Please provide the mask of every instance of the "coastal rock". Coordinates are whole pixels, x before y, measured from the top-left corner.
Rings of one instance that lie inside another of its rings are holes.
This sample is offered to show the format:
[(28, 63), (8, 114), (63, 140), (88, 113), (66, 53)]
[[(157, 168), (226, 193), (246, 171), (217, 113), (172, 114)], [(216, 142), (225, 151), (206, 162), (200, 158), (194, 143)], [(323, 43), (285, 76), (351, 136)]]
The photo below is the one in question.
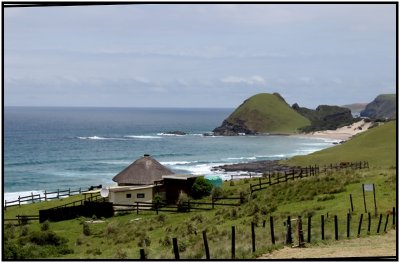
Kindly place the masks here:
[(384, 94), (377, 96), (372, 102), (368, 104), (364, 110), (360, 112), (360, 116), (363, 117), (368, 117), (372, 119), (395, 119), (396, 117), (397, 110), (396, 101), (396, 95), (394, 94)]
[(182, 131), (167, 131), (169, 132), (165, 132), (165, 134), (172, 135), (186, 135), (188, 134)]
[(221, 136), (235, 136), (243, 134), (250, 135), (254, 135), (258, 133), (247, 128), (243, 121), (239, 120), (238, 119), (236, 124), (230, 122), (226, 120), (224, 120), (221, 126), (214, 129), (213, 131), (214, 135)]
[(275, 160), (266, 160), (264, 161), (259, 161), (244, 163), (225, 165), (213, 167), (212, 170), (222, 170), (226, 172), (234, 172), (241, 171), (250, 172), (261, 173), (269, 171), (283, 171), (287, 170), (292, 169), (292, 167), (280, 164), (279, 165), (279, 161)]

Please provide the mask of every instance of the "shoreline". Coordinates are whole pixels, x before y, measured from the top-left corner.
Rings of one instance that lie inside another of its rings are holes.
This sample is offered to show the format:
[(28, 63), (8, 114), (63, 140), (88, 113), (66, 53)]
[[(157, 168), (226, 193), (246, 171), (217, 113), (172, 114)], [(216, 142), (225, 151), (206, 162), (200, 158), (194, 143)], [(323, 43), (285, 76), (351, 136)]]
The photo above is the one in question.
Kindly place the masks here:
[(353, 123), (353, 124), (347, 126), (341, 127), (335, 130), (330, 130), (318, 131), (309, 133), (305, 133), (293, 135), (291, 136), (314, 138), (319, 138), (337, 140), (346, 141), (350, 139), (355, 135), (364, 132), (370, 128), (373, 124), (373, 122), (366, 122), (365, 120), (361, 120), (361, 121)]

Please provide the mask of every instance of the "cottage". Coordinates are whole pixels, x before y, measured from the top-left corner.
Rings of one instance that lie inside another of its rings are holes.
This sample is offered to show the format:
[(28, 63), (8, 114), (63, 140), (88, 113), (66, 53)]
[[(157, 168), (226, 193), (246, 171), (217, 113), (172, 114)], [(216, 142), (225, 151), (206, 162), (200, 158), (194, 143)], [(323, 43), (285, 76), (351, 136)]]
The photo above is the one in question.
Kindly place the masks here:
[(177, 200), (180, 192), (184, 192), (190, 195), (190, 190), (196, 177), (200, 175), (187, 175), (177, 174), (161, 164), (149, 155), (145, 154), (142, 158), (138, 159), (115, 176), (112, 180), (118, 184), (118, 186), (109, 188), (109, 201), (115, 204), (126, 205), (133, 204), (136, 202), (151, 202), (156, 194), (160, 195), (164, 199), (169, 203), (175, 203)]

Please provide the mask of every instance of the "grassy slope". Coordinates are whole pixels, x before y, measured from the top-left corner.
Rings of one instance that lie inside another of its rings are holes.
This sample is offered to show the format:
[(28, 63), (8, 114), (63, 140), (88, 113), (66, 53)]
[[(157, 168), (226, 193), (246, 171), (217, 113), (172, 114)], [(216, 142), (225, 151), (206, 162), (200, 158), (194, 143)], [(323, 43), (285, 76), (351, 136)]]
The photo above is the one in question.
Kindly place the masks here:
[(263, 94), (258, 94), (251, 97), (247, 100), (229, 116), (228, 121), (235, 123), (237, 119), (243, 120), (250, 129), (263, 133), (296, 133), (298, 128), (309, 125), (310, 121), (296, 112), (277, 96), (272, 94), (262, 93)]
[(385, 124), (367, 131), (356, 136), (343, 144), (326, 149), (304, 156), (297, 156), (290, 159), (283, 162), (290, 165), (303, 165), (317, 164), (321, 165), (325, 164), (336, 163), (343, 161), (368, 161), (371, 166), (383, 167), (396, 166), (396, 121), (392, 121)]

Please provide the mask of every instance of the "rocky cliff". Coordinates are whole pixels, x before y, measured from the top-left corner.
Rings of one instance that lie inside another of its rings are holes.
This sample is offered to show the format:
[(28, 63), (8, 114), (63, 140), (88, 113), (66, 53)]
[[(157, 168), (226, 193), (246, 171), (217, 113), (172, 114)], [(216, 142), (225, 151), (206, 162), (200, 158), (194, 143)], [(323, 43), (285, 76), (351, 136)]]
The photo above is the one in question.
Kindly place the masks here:
[(396, 101), (396, 94), (384, 94), (377, 96), (372, 102), (368, 104), (364, 110), (360, 112), (360, 116), (363, 117), (368, 117), (374, 119), (396, 119), (397, 108)]

